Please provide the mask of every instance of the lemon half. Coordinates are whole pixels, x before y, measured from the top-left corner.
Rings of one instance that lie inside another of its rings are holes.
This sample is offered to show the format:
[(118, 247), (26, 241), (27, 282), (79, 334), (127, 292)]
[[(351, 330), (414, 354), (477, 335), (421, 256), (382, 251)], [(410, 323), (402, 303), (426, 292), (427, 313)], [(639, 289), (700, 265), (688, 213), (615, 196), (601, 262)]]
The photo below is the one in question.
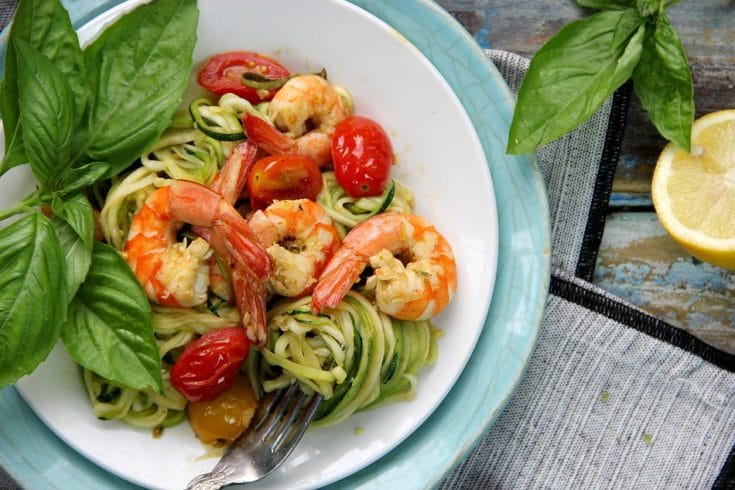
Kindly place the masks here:
[(690, 153), (671, 143), (665, 147), (658, 159), (652, 181), (652, 196), (655, 209), (661, 224), (673, 239), (688, 252), (701, 260), (726, 268), (735, 269), (735, 110), (723, 110), (703, 116), (695, 121), (692, 128), (692, 149)]

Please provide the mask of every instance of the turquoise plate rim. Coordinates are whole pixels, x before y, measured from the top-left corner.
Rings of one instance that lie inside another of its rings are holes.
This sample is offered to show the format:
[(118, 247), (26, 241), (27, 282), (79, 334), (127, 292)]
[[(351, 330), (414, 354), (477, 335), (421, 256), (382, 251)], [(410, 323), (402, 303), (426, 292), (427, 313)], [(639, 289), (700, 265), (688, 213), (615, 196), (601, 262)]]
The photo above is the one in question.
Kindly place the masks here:
[[(520, 382), (535, 347), (547, 297), (550, 273), (550, 228), (545, 186), (534, 155), (511, 156), (504, 153), (515, 100), (504, 80), (476, 42), (454, 18), (430, 0), (404, 0), (400, 2), (385, 2), (381, 0), (350, 0), (354, 4), (388, 23), (416, 46), (435, 66), (455, 91), (473, 123), (482, 143), (491, 172), (497, 201), (500, 239), (497, 275), (491, 305), (478, 343), (460, 378), (440, 406), (416, 432), (383, 458), (347, 478), (333, 484), (328, 488), (431, 487), (439, 485), (476, 444), (501, 413)], [(68, 447), (37, 418), (12, 386), (0, 390), (0, 440), (0, 465), (25, 489), (75, 488), (84, 489), (137, 487), (100, 468)], [(61, 0), (69, 10), (74, 26), (79, 27), (123, 0)], [(0, 66), (3, 62), (6, 31), (0, 37), (3, 49)]]

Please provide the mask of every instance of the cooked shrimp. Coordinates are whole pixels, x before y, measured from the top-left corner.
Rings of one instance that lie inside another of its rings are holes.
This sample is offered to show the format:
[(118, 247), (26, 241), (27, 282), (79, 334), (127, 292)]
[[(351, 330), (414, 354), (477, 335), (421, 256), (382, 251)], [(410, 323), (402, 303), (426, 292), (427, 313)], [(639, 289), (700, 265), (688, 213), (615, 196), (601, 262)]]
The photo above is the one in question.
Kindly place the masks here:
[(277, 155), (292, 154), (303, 156), (312, 159), (321, 168), (331, 161), (331, 141), (336, 125), (350, 114), (351, 108), (339, 92), (322, 77), (315, 75), (300, 75), (291, 79), (279, 90), (270, 103), (269, 114), (276, 127), (255, 116), (244, 113), (244, 126), (248, 138), (268, 153)]
[(249, 225), (272, 259), (274, 267), (270, 280), (271, 288), (280, 295), (288, 297), (297, 297), (311, 292), (324, 266), (341, 244), (339, 235), (326, 211), (318, 204), (307, 199), (276, 201), (264, 210), (255, 212), (249, 221)]
[[(248, 298), (263, 291), (252, 285), (253, 281), (265, 281), (271, 270), (270, 258), (257, 241), (244, 218), (218, 194), (207, 187), (190, 181), (174, 180), (171, 184), (160, 188), (150, 195), (133, 218), (125, 248), (126, 259), (151, 300), (167, 306), (193, 306), (205, 302), (209, 271), (207, 261), (211, 254), (210, 245), (222, 256), (231, 260), (233, 272), (237, 269), (240, 282), (234, 284), (239, 299), (238, 306), (257, 305), (265, 310), (264, 299)], [(265, 312), (247, 310), (243, 308), (239, 313), (252, 341), (265, 339)], [(190, 243), (177, 241), (177, 232), (185, 222), (207, 230), (210, 237), (210, 243), (200, 237)]]
[(335, 307), (358, 279), (368, 263), (374, 270), (374, 275), (367, 279), (366, 288), (375, 290), (376, 302), (380, 310), (398, 319), (411, 320), (423, 320), (431, 318), (440, 312), (449, 304), (457, 288), (456, 266), (451, 247), (445, 238), (425, 219), (415, 215), (389, 212), (377, 215), (359, 224), (346, 235), (340, 248), (329, 262), (321, 275), (313, 293), (312, 309), (316, 314), (326, 307)]
[[(257, 147), (251, 143), (246, 141), (235, 146), (209, 186), (214, 191), (221, 195), (228, 204), (234, 205), (243, 189), (246, 183), (249, 172), (256, 159)], [(226, 301), (232, 301), (233, 293), (230, 280), (233, 276), (228, 263), (220, 257), (212, 256), (209, 260), (209, 290)], [(203, 230), (194, 227), (193, 232), (201, 235)]]

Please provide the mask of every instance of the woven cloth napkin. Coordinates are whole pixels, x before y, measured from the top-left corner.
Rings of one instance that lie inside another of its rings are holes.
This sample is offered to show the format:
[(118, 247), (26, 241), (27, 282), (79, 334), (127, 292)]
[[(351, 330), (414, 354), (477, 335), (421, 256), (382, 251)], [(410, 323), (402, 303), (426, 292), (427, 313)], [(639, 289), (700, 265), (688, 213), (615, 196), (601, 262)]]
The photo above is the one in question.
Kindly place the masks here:
[[(552, 268), (550, 293), (537, 347), (521, 385), (501, 416), (474, 449), (443, 483), (442, 489), (477, 488), (735, 488), (735, 357), (717, 350), (627, 304), (590, 284), (604, 223), (607, 203), (620, 147), (630, 89), (617, 92), (592, 119), (566, 137), (541, 149), (538, 154), (549, 197), (552, 232)], [(528, 67), (528, 60), (506, 52), (490, 50), (486, 51), (514, 92)], [(16, 0), (0, 1), (0, 29), (9, 21)], [(15, 490), (19, 488), (0, 468), (0, 489)]]

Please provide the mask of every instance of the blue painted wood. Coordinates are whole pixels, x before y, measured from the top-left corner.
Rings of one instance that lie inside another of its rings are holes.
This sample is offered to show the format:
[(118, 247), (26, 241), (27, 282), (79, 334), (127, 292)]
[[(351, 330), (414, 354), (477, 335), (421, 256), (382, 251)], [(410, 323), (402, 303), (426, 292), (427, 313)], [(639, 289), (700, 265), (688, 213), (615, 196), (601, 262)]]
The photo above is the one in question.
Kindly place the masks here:
[(635, 192), (632, 191), (628, 192), (612, 192), (609, 201), (609, 206), (611, 210), (621, 209), (632, 209), (630, 208), (649, 210), (652, 208), (652, 202), (650, 194), (647, 192)]
[(613, 212), (608, 217), (595, 272), (593, 282), (608, 291), (676, 326), (684, 329), (703, 340), (728, 352), (735, 353), (735, 273), (695, 259), (677, 245), (666, 233), (653, 212)]

